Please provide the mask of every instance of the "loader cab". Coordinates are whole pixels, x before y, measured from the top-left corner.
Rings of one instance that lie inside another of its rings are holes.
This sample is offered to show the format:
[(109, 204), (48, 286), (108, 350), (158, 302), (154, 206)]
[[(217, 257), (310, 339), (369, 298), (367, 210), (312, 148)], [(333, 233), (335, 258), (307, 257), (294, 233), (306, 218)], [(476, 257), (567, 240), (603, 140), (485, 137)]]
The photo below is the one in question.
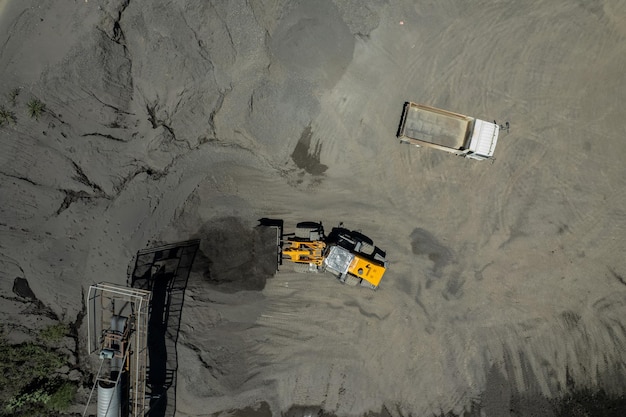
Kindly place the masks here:
[(386, 262), (382, 260), (371, 259), (366, 257), (359, 253), (355, 253), (341, 246), (335, 245), (331, 245), (328, 249), (327, 253), (324, 259), (324, 268), (329, 272), (336, 276), (341, 282), (351, 286), (359, 285), (368, 287), (372, 289), (377, 288), (386, 270)]

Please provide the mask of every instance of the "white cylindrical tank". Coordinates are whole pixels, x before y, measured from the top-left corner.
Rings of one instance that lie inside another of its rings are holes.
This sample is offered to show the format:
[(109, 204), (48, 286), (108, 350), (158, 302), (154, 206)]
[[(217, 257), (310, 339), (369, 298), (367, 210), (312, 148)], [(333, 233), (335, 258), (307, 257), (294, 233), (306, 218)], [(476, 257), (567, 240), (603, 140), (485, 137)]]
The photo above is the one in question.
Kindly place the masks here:
[(120, 417), (120, 391), (114, 384), (106, 383), (101, 380), (98, 384), (97, 403), (97, 417)]

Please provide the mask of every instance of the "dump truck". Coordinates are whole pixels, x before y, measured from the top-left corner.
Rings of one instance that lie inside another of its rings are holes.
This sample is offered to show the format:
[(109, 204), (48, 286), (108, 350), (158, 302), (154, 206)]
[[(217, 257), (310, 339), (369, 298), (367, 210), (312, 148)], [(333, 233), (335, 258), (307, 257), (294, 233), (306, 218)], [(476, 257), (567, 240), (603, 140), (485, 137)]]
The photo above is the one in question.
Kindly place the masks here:
[(438, 108), (406, 101), (397, 135), (401, 142), (410, 144), (420, 147), (429, 147), (445, 151), (460, 156), (477, 160), (481, 160), (493, 158), (500, 128), (495, 122), (489, 122)]
[(335, 276), (339, 281), (347, 285), (354, 286), (360, 285), (372, 289), (377, 289), (386, 270), (387, 266), (386, 253), (374, 245), (371, 239), (359, 232), (343, 228), (341, 224), (332, 230), (328, 237), (325, 233), (321, 222), (302, 222), (297, 224), (294, 234), (282, 239), (280, 251), (283, 260), (288, 260), (294, 264), (294, 270), (301, 272), (328, 272)]

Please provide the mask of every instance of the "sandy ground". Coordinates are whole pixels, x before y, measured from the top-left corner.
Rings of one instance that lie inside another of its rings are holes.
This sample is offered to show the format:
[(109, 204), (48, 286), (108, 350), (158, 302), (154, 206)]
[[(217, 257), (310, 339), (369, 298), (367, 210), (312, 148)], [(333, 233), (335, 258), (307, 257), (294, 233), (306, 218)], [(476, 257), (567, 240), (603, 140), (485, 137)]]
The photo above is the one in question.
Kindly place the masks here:
[[(0, 0), (0, 64), (2, 104), (18, 118), (16, 124), (0, 128), (0, 242), (2, 322), (18, 324), (9, 332), (17, 342), (33, 325), (12, 290), (13, 279), (26, 278), (35, 296), (65, 321), (74, 321), (82, 308), (83, 290), (96, 281), (124, 284), (135, 251), (159, 243), (202, 238), (201, 249), (187, 289), (178, 344), (177, 416), (220, 415), (240, 408), (263, 415), (291, 412), (302, 415), (321, 409), (344, 417), (374, 412), (392, 416), (463, 412), (479, 401), (484, 416), (554, 415), (546, 399), (564, 395), (573, 385), (625, 395), (626, 317), (626, 183), (623, 104), (626, 100), (626, 1), (585, 2), (524, 0), (491, 2), (371, 0), (265, 1), (20, 1)], [(343, 286), (329, 276), (299, 275), (285, 267), (268, 281), (267, 252), (250, 250), (257, 218), (282, 218), (289, 229), (302, 220), (321, 220), (329, 227), (341, 222), (368, 235), (387, 252), (391, 265), (377, 292)], [(411, 100), (498, 122), (510, 121), (510, 133), (502, 134), (494, 162), (465, 160), (436, 151), (400, 145), (395, 136), (404, 101)], [(39, 120), (30, 119), (25, 106), (33, 96), (47, 105)], [(511, 400), (520, 396), (534, 398), (526, 404)], [(13, 104), (8, 95), (17, 87), (20, 91)]]

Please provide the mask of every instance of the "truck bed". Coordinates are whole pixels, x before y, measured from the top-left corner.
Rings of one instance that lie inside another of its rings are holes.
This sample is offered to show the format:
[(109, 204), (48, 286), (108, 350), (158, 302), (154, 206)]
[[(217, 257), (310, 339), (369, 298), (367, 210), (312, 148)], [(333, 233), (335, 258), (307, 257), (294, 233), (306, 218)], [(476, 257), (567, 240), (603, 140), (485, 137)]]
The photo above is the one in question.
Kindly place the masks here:
[(411, 139), (415, 139), (450, 148), (457, 149), (461, 149), (468, 138), (471, 123), (473, 119), (469, 117), (448, 111), (414, 103), (405, 103), (405, 114), (403, 118), (404, 123), (401, 125), (398, 136)]

